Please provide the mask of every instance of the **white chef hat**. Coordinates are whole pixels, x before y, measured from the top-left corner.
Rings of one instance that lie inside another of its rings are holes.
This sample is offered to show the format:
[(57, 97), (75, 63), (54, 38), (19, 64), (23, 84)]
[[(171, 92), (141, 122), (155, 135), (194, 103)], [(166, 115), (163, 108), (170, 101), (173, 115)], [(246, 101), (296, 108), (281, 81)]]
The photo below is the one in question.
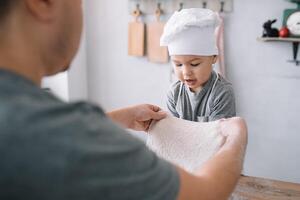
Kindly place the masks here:
[(208, 9), (198, 8), (192, 8), (188, 9), (183, 9), (174, 13), (166, 24), (164, 30), (163, 34), (160, 40), (160, 46), (167, 46), (169, 51), (169, 55), (196, 55), (205, 56), (218, 55), (218, 51), (216, 43), (215, 30), (219, 23), (219, 19), (216, 13)]

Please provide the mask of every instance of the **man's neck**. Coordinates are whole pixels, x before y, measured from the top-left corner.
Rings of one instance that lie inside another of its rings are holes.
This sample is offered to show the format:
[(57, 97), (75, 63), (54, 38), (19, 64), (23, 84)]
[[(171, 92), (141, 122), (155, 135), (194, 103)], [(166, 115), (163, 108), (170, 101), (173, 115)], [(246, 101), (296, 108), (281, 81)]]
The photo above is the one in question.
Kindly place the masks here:
[(31, 70), (27, 68), (23, 70), (17, 67), (13, 67), (12, 65), (8, 65), (2, 64), (1, 60), (0, 63), (0, 69), (4, 69), (12, 72), (24, 77), (25, 78), (31, 81), (37, 85), (40, 86), (41, 84), (42, 76), (37, 72), (36, 71), (30, 72)]
[(20, 75), (30, 80), (36, 84), (41, 86), (41, 81), (44, 74), (44, 70), (42, 62), (40, 62), (38, 57), (38, 53), (34, 53), (34, 51), (28, 45), (23, 43), (22, 40), (15, 39), (9, 38), (9, 40), (1, 40), (0, 55), (0, 68), (3, 69), (8, 70), (15, 73)]

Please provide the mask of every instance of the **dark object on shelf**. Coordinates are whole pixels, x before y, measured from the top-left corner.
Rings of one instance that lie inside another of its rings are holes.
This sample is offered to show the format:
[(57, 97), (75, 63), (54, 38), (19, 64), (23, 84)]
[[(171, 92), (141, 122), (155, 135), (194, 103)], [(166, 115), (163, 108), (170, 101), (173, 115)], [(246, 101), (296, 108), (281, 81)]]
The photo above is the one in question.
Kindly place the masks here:
[(276, 22), (277, 20), (275, 19), (273, 20), (269, 20), (263, 24), (264, 31), (263, 32), (263, 36), (261, 37), (279, 37), (279, 32), (277, 28), (272, 28), (272, 24)]
[(298, 66), (300, 63), (299, 59), (298, 61), (297, 58), (298, 51), (299, 43), (299, 42), (293, 42), (293, 60), (288, 60), (288, 62), (294, 63)]

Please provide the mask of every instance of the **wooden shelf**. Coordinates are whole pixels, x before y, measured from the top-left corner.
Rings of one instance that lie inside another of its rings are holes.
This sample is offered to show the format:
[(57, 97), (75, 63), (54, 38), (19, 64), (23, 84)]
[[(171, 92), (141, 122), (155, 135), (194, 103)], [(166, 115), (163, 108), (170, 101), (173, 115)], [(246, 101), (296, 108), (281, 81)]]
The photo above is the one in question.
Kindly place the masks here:
[(261, 37), (257, 38), (258, 41), (269, 42), (267, 41), (272, 41), (287, 42), (300, 42), (300, 38), (287, 38), (273, 37), (274, 38), (270, 37)]

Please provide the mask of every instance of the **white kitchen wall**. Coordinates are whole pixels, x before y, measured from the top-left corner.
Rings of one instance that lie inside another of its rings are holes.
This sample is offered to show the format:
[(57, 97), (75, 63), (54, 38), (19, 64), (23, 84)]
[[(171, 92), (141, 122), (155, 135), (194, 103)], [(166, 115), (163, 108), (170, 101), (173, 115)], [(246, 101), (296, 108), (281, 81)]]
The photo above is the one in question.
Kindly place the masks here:
[[(236, 95), (238, 114), (246, 119), (249, 127), (249, 143), (245, 163), (244, 174), (300, 183), (300, 144), (300, 125), (299, 121), (300, 105), (300, 68), (285, 61), (292, 57), (292, 48), (290, 43), (263, 43), (256, 40), (262, 33), (262, 23), (268, 19), (276, 18), (280, 21), (275, 24), (278, 28), (281, 24), (283, 9), (295, 6), (283, 0), (233, 0), (234, 11), (226, 16), (225, 28), (226, 48), (226, 62), (228, 79), (233, 83)], [(127, 57), (127, 26), (132, 17), (128, 13), (128, 0), (87, 0), (86, 5), (86, 29), (87, 33), (86, 49), (88, 92), (88, 99), (99, 104), (107, 110), (138, 103), (153, 103), (165, 108), (165, 93), (169, 86), (169, 73), (171, 68), (169, 64), (162, 65), (149, 63), (146, 58)]]
[(274, 42), (266, 43), (256, 41), (256, 37), (262, 34), (261, 24), (268, 19), (278, 19), (275, 27), (281, 27), (283, 14), (283, 10), (287, 8), (294, 8), (295, 5), (282, 0), (255, 0), (249, 1), (235, 0), (235, 10), (229, 17), (226, 24), (227, 58), (227, 62), (229, 77), (233, 83), (235, 88), (239, 114), (247, 119), (249, 130), (249, 143), (245, 166), (245, 172), (251, 175), (275, 178), (289, 181), (300, 182), (300, 150), (299, 146), (300, 142), (300, 125), (299, 121), (300, 103), (300, 93), (299, 89), (300, 81), (300, 68), (286, 61), (292, 58), (292, 43), (278, 43)]
[(53, 76), (43, 78), (42, 83), (42, 88), (47, 89), (51, 90), (49, 91), (51, 92), (60, 98), (65, 101), (69, 101), (69, 91), (68, 76), (68, 72), (64, 72)]
[(83, 32), (80, 47), (75, 58), (72, 63), (70, 69), (69, 68), (68, 73), (69, 97), (70, 101), (74, 101), (87, 100), (87, 95), (88, 91), (87, 84), (87, 71), (86, 50), (86, 35), (84, 30)]
[(153, 103), (163, 105), (164, 96), (169, 84), (168, 77), (170, 69), (169, 65), (154, 64), (147, 62), (146, 58), (127, 57), (127, 26), (132, 17), (128, 15), (127, 0), (102, 1), (92, 0), (87, 2), (87, 38), (88, 81), (89, 99), (101, 104), (104, 108), (108, 110), (132, 104), (141, 103)]

